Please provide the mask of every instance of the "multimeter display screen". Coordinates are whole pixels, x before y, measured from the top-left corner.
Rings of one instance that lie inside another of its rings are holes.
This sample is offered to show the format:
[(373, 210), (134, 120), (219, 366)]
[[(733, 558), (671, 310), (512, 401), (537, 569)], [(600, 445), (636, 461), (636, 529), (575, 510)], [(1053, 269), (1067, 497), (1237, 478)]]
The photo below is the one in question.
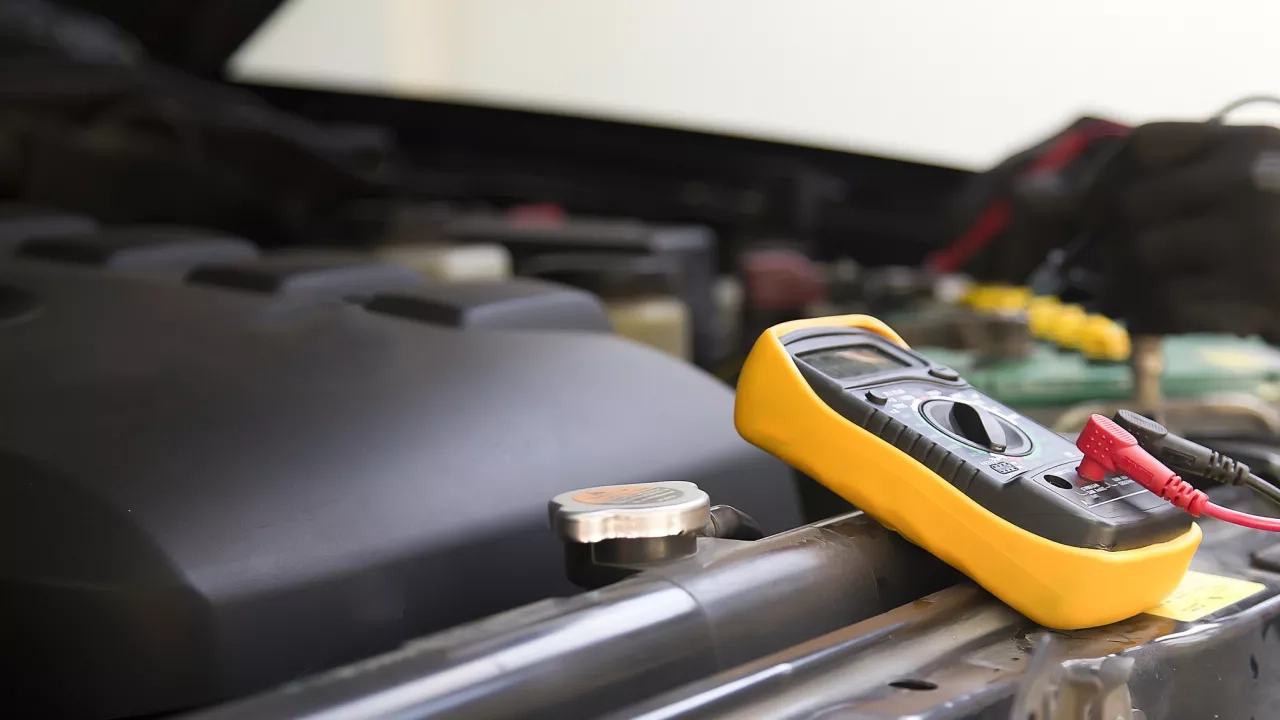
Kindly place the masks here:
[(906, 367), (905, 363), (871, 346), (863, 345), (819, 350), (810, 352), (801, 353), (797, 356), (822, 373), (837, 380), (844, 380), (896, 368)]

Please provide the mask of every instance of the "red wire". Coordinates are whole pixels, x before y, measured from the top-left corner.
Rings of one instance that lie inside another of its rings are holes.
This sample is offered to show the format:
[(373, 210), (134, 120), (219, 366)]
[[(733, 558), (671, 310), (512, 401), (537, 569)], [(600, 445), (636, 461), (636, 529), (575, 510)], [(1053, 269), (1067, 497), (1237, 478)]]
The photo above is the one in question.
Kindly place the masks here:
[(1106, 138), (1122, 137), (1127, 134), (1129, 129), (1124, 126), (1104, 121), (1091, 123), (1073, 131), (1069, 131), (1060, 137), (1059, 141), (1034, 160), (1032, 164), (1023, 174), (1028, 175), (1044, 172), (1058, 172), (1082, 153), (1095, 141)]
[(1280, 518), (1263, 517), (1241, 512), (1217, 505), (1213, 503), (1207, 503), (1202, 510), (1203, 514), (1212, 517), (1237, 525), (1249, 528), (1274, 532), (1280, 532)]
[(929, 261), (930, 266), (940, 272), (955, 272), (961, 267), (975, 254), (982, 249), (1007, 226), (1012, 214), (1012, 205), (1007, 201), (1000, 199), (985, 209), (971, 228), (962, 235), (950, 246), (934, 255)]
[[(956, 272), (1006, 228), (1012, 215), (1012, 209), (1008, 200), (1000, 199), (995, 201), (982, 212), (970, 228), (948, 246), (928, 259), (927, 264), (937, 272)], [(1096, 140), (1126, 135), (1129, 127), (1108, 121), (1094, 121), (1065, 133), (1031, 163), (1029, 167), (1019, 174), (1023, 176), (1043, 172), (1058, 172), (1082, 153)]]

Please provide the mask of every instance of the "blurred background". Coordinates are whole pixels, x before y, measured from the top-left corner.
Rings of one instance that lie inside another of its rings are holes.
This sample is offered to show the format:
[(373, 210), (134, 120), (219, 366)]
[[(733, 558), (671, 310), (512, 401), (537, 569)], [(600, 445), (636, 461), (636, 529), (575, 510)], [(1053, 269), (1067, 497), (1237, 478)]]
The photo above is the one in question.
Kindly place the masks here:
[[(623, 1), (604, 7), (586, 0), (541, 0), (516, 4), (494, 0), (380, 0), (355, 8), (338, 0), (289, 0), (230, 57), (230, 76), (236, 80), (452, 101), (656, 125), (799, 144), (974, 170), (983, 170), (1082, 115), (1100, 115), (1131, 124), (1156, 120), (1201, 119), (1233, 99), (1273, 88), (1267, 29), (1280, 18), (1280, 9), (1242, 0), (1109, 3), (1091, 0), (1048, 6), (998, 0), (849, 3), (837, 0), (657, 2)], [(1262, 107), (1246, 119), (1277, 120), (1280, 111)]]
[[(0, 3), (0, 378), (0, 523), (15, 530), (2, 577), (15, 610), (2, 666), (38, 704), (75, 717), (149, 717), (209, 705), (398, 647), (407, 640), (547, 598), (571, 595), (560, 540), (547, 530), (547, 499), (591, 485), (693, 482), (736, 513), (737, 543), (827, 520), (853, 506), (737, 435), (733, 417), (737, 376), (756, 337), (779, 321), (853, 313), (879, 316), (931, 362), (947, 365), (992, 399), (1063, 434), (1077, 433), (1090, 415), (1130, 406), (1249, 464), (1266, 483), (1280, 482), (1280, 92), (1273, 47), (1280, 4), (1246, 0), (1105, 2), (750, 0), (5, 0)], [(1257, 548), (1236, 538), (1223, 542), (1246, 566)], [(908, 555), (900, 577), (924, 577)], [(861, 618), (830, 615), (832, 629)]]

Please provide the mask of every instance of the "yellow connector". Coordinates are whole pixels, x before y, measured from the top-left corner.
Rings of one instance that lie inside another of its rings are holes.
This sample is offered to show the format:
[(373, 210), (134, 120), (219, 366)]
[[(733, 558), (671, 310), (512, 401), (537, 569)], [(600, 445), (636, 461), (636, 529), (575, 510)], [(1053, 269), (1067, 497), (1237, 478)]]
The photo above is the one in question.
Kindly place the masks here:
[(1028, 303), (1031, 298), (1030, 288), (995, 284), (977, 285), (965, 296), (964, 304), (982, 313), (999, 313), (1018, 312), (1026, 309)]
[(1022, 286), (1008, 287), (1002, 295), (1001, 304), (1001, 309), (1011, 311), (1023, 311), (1028, 309), (1030, 302), (1033, 298), (1032, 290), (1028, 287)]
[(1056, 297), (1048, 296), (1038, 296), (1030, 299), (1027, 310), (1028, 323), (1032, 335), (1038, 339), (1045, 340), (1052, 340), (1052, 329), (1063, 305)]
[(1130, 339), (1126, 329), (1114, 320), (1101, 315), (1091, 314), (1086, 319), (1080, 333), (1080, 350), (1088, 359), (1100, 361), (1121, 362), (1129, 360), (1131, 349)]
[(1050, 332), (1050, 339), (1061, 347), (1078, 350), (1081, 346), (1081, 334), (1086, 323), (1087, 315), (1083, 308), (1078, 305), (1071, 304), (1062, 306), (1054, 319)]
[(962, 305), (975, 309), (980, 309), (988, 303), (990, 296), (997, 286), (981, 283), (976, 283), (969, 288), (960, 301)]

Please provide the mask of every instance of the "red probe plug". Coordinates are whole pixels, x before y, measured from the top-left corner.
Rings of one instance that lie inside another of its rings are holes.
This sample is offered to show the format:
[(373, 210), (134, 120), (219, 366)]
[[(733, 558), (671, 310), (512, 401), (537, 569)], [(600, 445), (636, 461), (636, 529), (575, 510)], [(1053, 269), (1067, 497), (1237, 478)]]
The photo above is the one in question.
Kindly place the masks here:
[(1204, 493), (1190, 486), (1175, 473), (1141, 447), (1132, 435), (1109, 418), (1094, 413), (1078, 437), (1077, 446), (1085, 456), (1077, 470), (1079, 475), (1094, 482), (1102, 481), (1108, 472), (1125, 474), (1150, 491), (1194, 516), (1204, 515), (1249, 528), (1280, 532), (1280, 519), (1253, 515), (1229, 509), (1210, 502)]
[(1077, 446), (1085, 455), (1077, 471), (1080, 476), (1095, 482), (1102, 481), (1108, 472), (1125, 474), (1147, 489), (1194, 516), (1200, 516), (1209, 502), (1205, 494), (1186, 483), (1175, 473), (1141, 447), (1133, 436), (1110, 419), (1094, 413), (1078, 437)]

